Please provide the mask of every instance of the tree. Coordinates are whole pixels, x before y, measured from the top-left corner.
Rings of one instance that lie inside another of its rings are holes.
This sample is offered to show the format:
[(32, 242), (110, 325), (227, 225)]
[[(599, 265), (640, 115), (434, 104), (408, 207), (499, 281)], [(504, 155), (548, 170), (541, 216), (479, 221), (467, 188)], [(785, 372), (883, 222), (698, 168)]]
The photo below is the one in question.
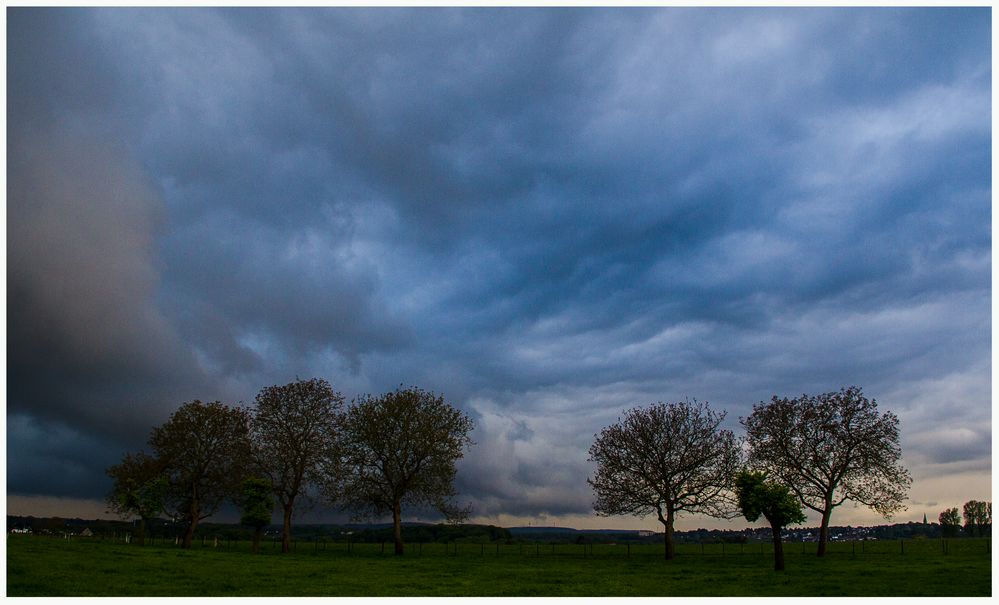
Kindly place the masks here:
[(269, 479), (275, 495), (283, 510), (283, 529), (282, 552), (290, 551), (292, 514), (300, 496), (308, 499), (308, 487), (320, 481), (321, 462), (336, 446), (341, 422), (340, 413), (345, 398), (322, 379), (298, 380), (283, 386), (272, 386), (262, 389), (256, 398), (256, 410), (251, 422), (251, 430), (256, 468)]
[(767, 480), (766, 473), (744, 470), (737, 475), (734, 481), (739, 507), (748, 521), (755, 522), (761, 515), (770, 523), (774, 547), (774, 570), (783, 571), (785, 567), (781, 533), (783, 527), (791, 524), (802, 523), (806, 518), (799, 500), (787, 487)]
[(964, 504), (963, 509), (965, 524), (965, 530), (968, 536), (972, 536), (976, 535), (980, 536), (984, 535), (987, 526), (991, 526), (991, 502), (985, 502), (972, 500)]
[(792, 490), (804, 506), (821, 514), (818, 556), (824, 556), (828, 539), (828, 528), (833, 509), (848, 500), (866, 505), (889, 519), (894, 513), (905, 509), (903, 503), (912, 480), (907, 470), (900, 465), (899, 420), (892, 412), (878, 413), (876, 401), (865, 398), (860, 388), (851, 386), (840, 391), (792, 399), (773, 397), (771, 402), (754, 405), (753, 413), (742, 421), (747, 433), (751, 467), (764, 471)]
[(961, 516), (958, 508), (954, 507), (955, 508), (946, 509), (940, 513), (939, 518), (942, 533), (944, 537), (955, 537), (960, 526), (961, 522)]
[(401, 506), (432, 506), (453, 521), (461, 520), (468, 512), (454, 506), (450, 501), (456, 494), (453, 484), (456, 473), (456, 461), (463, 457), (463, 449), (473, 443), (468, 436), (473, 427), (471, 419), (461, 411), (448, 404), (442, 397), (412, 386), (376, 397), (368, 395), (359, 398), (346, 413), (344, 446), (340, 460), (344, 474), (327, 484), (331, 496), (360, 517), (371, 517), (392, 513), (394, 531), (395, 555), (402, 555), (404, 551), (401, 530)]
[(251, 477), (244, 480), (241, 485), (241, 492), (240, 505), (243, 512), (239, 523), (254, 528), (254, 533), (252, 545), (252, 553), (258, 553), (261, 536), (264, 527), (270, 524), (274, 503), (271, 483), (266, 479), (258, 477)]
[(158, 458), (162, 460), (169, 485), (167, 495), (168, 504), (187, 526), (181, 546), (189, 548), (199, 521), (214, 514), (225, 499), (236, 499), (250, 459), (250, 445), (248, 435), (249, 414), (244, 408), (226, 406), (217, 401), (206, 404), (196, 400), (181, 406), (166, 423), (152, 431), (149, 441)]
[(741, 461), (733, 432), (719, 428), (726, 414), (711, 411), (706, 403), (684, 401), (675, 403), (656, 403), (647, 408), (634, 408), (626, 413), (624, 419), (602, 430), (589, 450), (590, 461), (598, 463), (594, 479), (586, 479), (596, 493), (595, 512), (604, 516), (627, 514), (643, 516), (655, 512), (665, 528), (664, 537), (665, 558), (670, 561), (675, 555), (673, 536), (675, 518), (682, 513), (727, 517), (735, 510), (729, 491), (734, 474)]
[(106, 474), (114, 480), (111, 491), (106, 498), (111, 510), (124, 517), (139, 516), (139, 522), (136, 540), (138, 545), (143, 545), (148, 521), (158, 515), (165, 507), (165, 500), (168, 484), (161, 461), (144, 453), (140, 452), (136, 454), (126, 454), (121, 463), (107, 469)]

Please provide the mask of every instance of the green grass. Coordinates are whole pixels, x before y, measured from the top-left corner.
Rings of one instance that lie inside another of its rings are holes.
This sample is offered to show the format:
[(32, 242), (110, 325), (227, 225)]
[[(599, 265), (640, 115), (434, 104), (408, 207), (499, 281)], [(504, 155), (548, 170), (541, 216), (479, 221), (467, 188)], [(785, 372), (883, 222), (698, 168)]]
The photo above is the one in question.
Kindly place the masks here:
[(825, 559), (814, 557), (814, 544), (787, 544), (787, 571), (774, 573), (769, 545), (724, 546), (680, 545), (675, 561), (662, 561), (660, 547), (596, 545), (591, 554), (578, 545), (545, 545), (502, 545), (498, 555), (495, 545), (460, 544), (456, 555), (453, 545), (424, 545), (421, 552), (411, 544), (405, 557), (393, 557), (390, 545), (360, 544), (347, 553), (342, 543), (317, 550), (315, 545), (299, 543), (294, 553), (280, 555), (269, 543), (260, 555), (251, 555), (245, 542), (228, 548), (197, 547), (187, 550), (160, 544), (145, 547), (78, 538), (69, 540), (37, 536), (7, 536), (7, 595), (15, 596), (631, 596), (991, 596), (991, 559), (985, 540), (949, 540), (947, 555), (940, 540), (868, 543), (861, 545), (834, 543)]

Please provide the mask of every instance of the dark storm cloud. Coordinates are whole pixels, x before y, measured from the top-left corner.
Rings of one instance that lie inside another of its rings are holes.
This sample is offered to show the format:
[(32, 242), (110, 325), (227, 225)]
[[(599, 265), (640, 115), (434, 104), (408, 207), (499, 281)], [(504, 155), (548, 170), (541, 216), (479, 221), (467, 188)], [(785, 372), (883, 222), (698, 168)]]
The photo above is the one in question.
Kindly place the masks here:
[[(187, 393), (249, 401), (260, 386), (308, 375), (325, 375), (349, 395), (412, 383), (444, 393), (476, 418), (476, 443), (461, 466), (460, 487), (482, 514), (570, 514), (590, 511), (586, 454), (592, 435), (630, 406), (692, 396), (729, 410), (728, 425), (770, 395), (828, 391), (855, 382), (900, 416), (913, 464), (977, 464), (987, 456), (989, 411), (991, 84), (989, 11), (869, 9), (767, 10), (734, 9), (132, 10), (12, 10), (10, 19), (10, 239), (11, 385), (9, 434), (27, 452), (38, 434), (27, 423), (62, 422), (92, 439), (106, 414), (124, 426), (152, 425)], [(87, 197), (75, 196), (74, 183), (89, 181)], [(45, 493), (18, 480), (9, 489)], [(946, 418), (934, 401), (950, 397)]]

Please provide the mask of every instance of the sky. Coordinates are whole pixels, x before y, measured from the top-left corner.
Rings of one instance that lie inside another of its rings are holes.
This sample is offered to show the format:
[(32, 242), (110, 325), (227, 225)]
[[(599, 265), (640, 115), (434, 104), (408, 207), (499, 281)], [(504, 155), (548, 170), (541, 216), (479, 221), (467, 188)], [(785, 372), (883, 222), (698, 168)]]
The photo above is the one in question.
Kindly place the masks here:
[[(261, 387), (314, 377), (327, 378), (347, 399), (413, 385), (440, 393), (474, 419), (473, 445), (459, 464), (456, 487), (478, 523), (656, 529), (656, 518), (595, 517), (587, 451), (597, 433), (635, 406), (694, 398), (727, 413), (723, 426), (741, 435), (740, 422), (760, 400), (857, 386), (900, 419), (903, 462), (914, 477), (902, 523), (972, 500), (991, 500), (991, 13), (988, 7), (957, 9), (204, 9), (95, 9), (7, 8), (7, 512), (105, 518), (106, 468), (146, 446), (149, 431), (190, 399), (250, 404)], [(834, 512), (832, 525), (884, 523), (876, 513), (847, 503)], [(679, 518), (677, 529), (750, 525), (696, 516)], [(320, 504), (301, 520), (335, 520)]]

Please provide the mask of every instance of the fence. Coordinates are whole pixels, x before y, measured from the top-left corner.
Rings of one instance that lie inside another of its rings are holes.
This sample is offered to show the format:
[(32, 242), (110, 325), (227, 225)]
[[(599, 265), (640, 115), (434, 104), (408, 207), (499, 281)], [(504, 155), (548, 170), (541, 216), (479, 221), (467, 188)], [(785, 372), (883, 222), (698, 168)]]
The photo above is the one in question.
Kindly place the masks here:
[[(524, 542), (507, 543), (443, 542), (410, 542), (405, 544), (405, 554), (412, 556), (462, 556), (549, 557), (663, 557), (663, 544), (639, 544)], [(960, 538), (956, 539), (918, 539), (843, 541), (828, 541), (826, 555), (833, 557), (875, 557), (891, 555), (908, 557), (991, 554), (991, 538)], [(291, 540), (291, 551), (366, 556), (393, 555), (395, 545), (390, 542), (354, 542), (349, 539), (319, 538)], [(723, 557), (773, 556), (773, 545), (769, 542), (750, 543), (675, 543), (676, 556)], [(250, 550), (252, 540), (212, 535), (198, 535), (192, 543), (192, 547), (225, 550)], [(66, 534), (50, 536), (54, 538), (103, 542), (134, 543), (134, 538), (126, 533), (110, 533), (88, 537)], [(816, 555), (817, 542), (784, 542), (785, 556)], [(146, 546), (178, 547), (182, 538), (178, 535), (146, 535)], [(261, 553), (280, 552), (282, 541), (280, 537), (265, 537), (260, 544)]]

